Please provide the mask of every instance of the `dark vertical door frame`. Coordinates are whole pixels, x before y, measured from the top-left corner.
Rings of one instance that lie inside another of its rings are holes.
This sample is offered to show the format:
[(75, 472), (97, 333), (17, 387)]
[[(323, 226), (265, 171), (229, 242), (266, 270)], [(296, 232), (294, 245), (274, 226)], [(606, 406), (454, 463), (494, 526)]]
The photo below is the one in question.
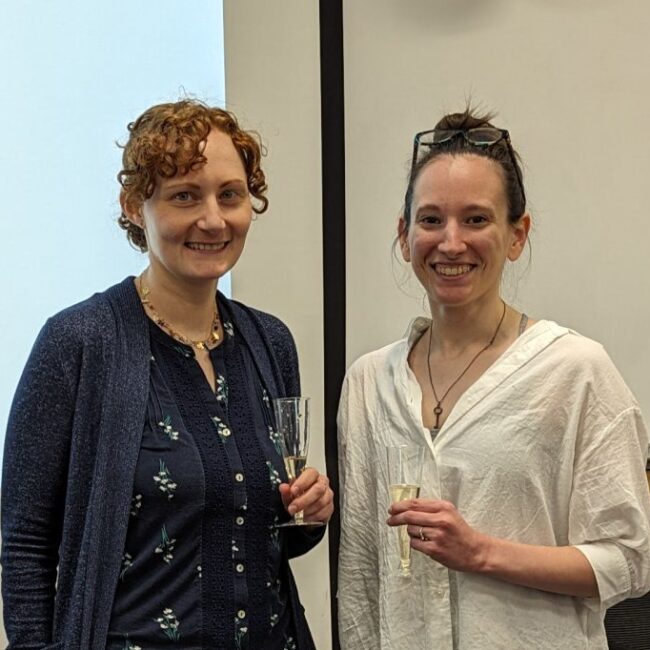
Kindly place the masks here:
[[(343, 19), (342, 0), (319, 0), (321, 107), (322, 187), (323, 281), (325, 453), (328, 474), (334, 493), (338, 496), (338, 454), (336, 418), (340, 389), (346, 366), (346, 288), (345, 255), (345, 159), (344, 112)], [(332, 650), (339, 650), (337, 610), (337, 579), (340, 524), (337, 498), (336, 511), (329, 525), (329, 556), (331, 596)]]

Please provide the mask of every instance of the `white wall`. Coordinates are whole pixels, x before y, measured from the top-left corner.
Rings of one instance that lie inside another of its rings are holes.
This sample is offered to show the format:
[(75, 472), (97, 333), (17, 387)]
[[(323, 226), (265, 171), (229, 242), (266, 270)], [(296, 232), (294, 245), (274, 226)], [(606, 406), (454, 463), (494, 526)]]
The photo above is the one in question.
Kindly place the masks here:
[[(269, 187), (270, 208), (252, 226), (244, 254), (232, 273), (233, 297), (282, 317), (293, 332), (299, 350), (303, 394), (311, 396), (314, 413), (309, 463), (324, 471), (322, 305), (321, 175), (318, 4), (315, 0), (283, 0), (279, 2), (264, 0), (224, 0), (224, 19), (227, 104), (248, 127), (259, 130), (268, 149), (268, 156), (264, 163)], [(331, 647), (329, 604), (328, 546), (326, 538), (306, 556), (292, 563), (302, 600), (317, 647), (325, 649)]]

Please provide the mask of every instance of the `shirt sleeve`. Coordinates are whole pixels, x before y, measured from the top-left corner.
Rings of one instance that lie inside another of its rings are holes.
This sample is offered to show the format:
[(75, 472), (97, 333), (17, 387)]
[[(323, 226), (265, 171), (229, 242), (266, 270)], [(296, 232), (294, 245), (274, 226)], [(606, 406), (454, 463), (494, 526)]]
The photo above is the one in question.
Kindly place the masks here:
[(19, 383), (11, 409), (5, 443), (2, 480), (2, 589), (5, 628), (9, 641), (8, 650), (40, 648), (51, 643), (59, 544), (63, 519), (62, 511), (66, 485), (69, 442), (74, 410), (72, 391), (61, 358), (61, 332), (49, 321), (42, 330), (33, 348)]
[(343, 650), (375, 650), (380, 647), (379, 634), (379, 574), (377, 520), (378, 515), (374, 483), (374, 470), (368, 447), (368, 438), (372, 435), (366, 415), (367, 406), (361, 397), (362, 392), (356, 379), (348, 373), (342, 391), (338, 416), (339, 456), (339, 476), (341, 531), (338, 576), (338, 611), (340, 642)]
[(627, 407), (607, 425), (602, 422), (598, 407), (592, 405), (585, 417), (586, 427), (579, 437), (576, 452), (574, 479), (570, 511), (569, 542), (581, 551), (591, 564), (598, 584), (599, 599), (587, 599), (587, 605), (593, 609), (606, 609), (627, 598), (641, 596), (650, 589), (650, 498), (645, 472), (648, 437), (639, 408), (635, 405)]

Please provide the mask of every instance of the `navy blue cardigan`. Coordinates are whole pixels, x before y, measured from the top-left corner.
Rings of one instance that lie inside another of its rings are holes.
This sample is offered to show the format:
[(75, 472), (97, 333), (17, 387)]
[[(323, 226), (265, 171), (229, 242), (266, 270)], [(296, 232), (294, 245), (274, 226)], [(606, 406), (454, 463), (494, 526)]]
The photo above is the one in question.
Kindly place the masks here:
[[(5, 446), (2, 482), (2, 589), (5, 627), (9, 640), (8, 650), (97, 650), (104, 648), (127, 529), (133, 479), (143, 429), (149, 386), (150, 349), (148, 323), (131, 277), (122, 282), (50, 318), (38, 336), (18, 386), (10, 414)], [(275, 317), (228, 300), (236, 324), (274, 396), (301, 394), (295, 344), (286, 326)], [(310, 650), (314, 647), (287, 560), (308, 551), (323, 537), (322, 528), (291, 530), (284, 564), (300, 650)]]

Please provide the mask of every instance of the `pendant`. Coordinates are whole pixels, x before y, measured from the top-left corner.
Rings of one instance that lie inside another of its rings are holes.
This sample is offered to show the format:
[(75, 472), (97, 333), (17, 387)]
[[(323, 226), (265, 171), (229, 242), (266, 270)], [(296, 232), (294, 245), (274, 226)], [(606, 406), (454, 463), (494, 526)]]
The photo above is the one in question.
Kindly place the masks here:
[(434, 428), (438, 431), (440, 430), (440, 424), (439, 422), (440, 418), (441, 413), (442, 415), (443, 410), (440, 404), (440, 401), (433, 410), (433, 412), (436, 417)]

